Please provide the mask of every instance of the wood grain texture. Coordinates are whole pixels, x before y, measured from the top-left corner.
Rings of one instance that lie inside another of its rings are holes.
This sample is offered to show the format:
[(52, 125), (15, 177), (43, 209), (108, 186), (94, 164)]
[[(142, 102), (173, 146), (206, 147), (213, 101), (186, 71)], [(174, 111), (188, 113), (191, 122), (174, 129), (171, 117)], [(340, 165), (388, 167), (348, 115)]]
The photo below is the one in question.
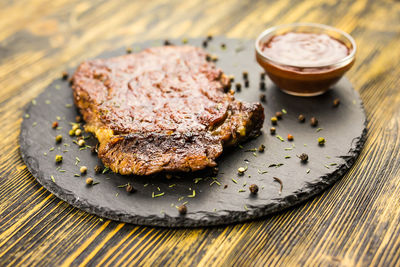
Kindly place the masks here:
[[(288, 1), (176, 1), (128, 1), (26, 0), (0, 1), (0, 124), (0, 266), (35, 265), (39, 266), (56, 265), (213, 265), (351, 266), (394, 266), (400, 264), (400, 133), (400, 64), (400, 1)], [(19, 155), (18, 135), (24, 105), (36, 96), (66, 68), (75, 66), (84, 59), (116, 46), (127, 46), (139, 40), (204, 36), (209, 33), (251, 39), (268, 26), (297, 21), (305, 21), (329, 24), (351, 33), (359, 45), (356, 64), (347, 76), (361, 94), (369, 121), (369, 131), (365, 147), (354, 166), (345, 177), (329, 190), (311, 201), (282, 213), (257, 221), (223, 227), (201, 228), (192, 230), (151, 228), (100, 220), (61, 201), (41, 187), (28, 172)]]

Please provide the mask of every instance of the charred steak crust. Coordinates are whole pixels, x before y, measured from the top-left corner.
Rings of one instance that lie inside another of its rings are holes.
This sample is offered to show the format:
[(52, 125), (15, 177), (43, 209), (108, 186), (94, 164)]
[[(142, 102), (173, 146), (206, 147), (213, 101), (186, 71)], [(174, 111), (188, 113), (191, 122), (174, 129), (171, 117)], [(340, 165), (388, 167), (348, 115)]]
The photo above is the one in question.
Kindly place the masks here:
[(236, 101), (232, 92), (225, 93), (230, 86), (228, 78), (213, 63), (206, 61), (206, 52), (200, 48), (189, 46), (166, 46), (147, 49), (139, 53), (107, 59), (99, 59), (83, 62), (73, 75), (72, 82), (75, 103), (86, 121), (85, 130), (95, 134), (99, 141), (98, 155), (105, 165), (115, 172), (122, 174), (150, 175), (162, 171), (194, 171), (217, 165), (215, 159), (222, 154), (223, 146), (231, 146), (250, 138), (258, 136), (264, 120), (263, 107), (258, 103), (253, 104)]

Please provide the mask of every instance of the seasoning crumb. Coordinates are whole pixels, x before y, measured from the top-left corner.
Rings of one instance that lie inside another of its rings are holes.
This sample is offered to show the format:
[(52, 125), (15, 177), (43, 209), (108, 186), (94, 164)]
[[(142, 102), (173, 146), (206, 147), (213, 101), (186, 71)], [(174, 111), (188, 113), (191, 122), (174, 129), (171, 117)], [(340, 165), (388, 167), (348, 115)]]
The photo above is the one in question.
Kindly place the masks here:
[(235, 85), (237, 93), (238, 92), (242, 91), (241, 90), (241, 84), (240, 83), (236, 83)]
[(127, 191), (125, 192), (131, 193), (136, 191), (132, 185), (128, 183), (126, 186), (125, 190)]
[(69, 75), (67, 71), (63, 71), (61, 77), (62, 75), (62, 79), (64, 80), (67, 80)]
[(314, 117), (313, 116), (310, 120), (310, 125), (314, 127), (318, 125), (318, 120)]
[(298, 121), (302, 123), (306, 122), (305, 121), (305, 116), (302, 114), (301, 113), (298, 117)]
[(264, 152), (265, 148), (265, 145), (263, 144), (261, 144), (258, 149), (259, 152)]
[(306, 153), (302, 153), (302, 154), (298, 156), (302, 163), (306, 163), (307, 162), (309, 157), (308, 156)]
[(91, 178), (87, 178), (86, 180), (86, 184), (89, 185), (93, 185), (94, 180)]
[(63, 156), (61, 155), (56, 155), (55, 158), (55, 162), (57, 163), (61, 163), (63, 159)]
[(271, 120), (270, 118), (272, 125), (277, 125), (278, 118), (276, 117), (271, 117)]
[(281, 120), (283, 115), (284, 114), (280, 111), (278, 111), (275, 113), (275, 117), (279, 120)]
[(318, 140), (318, 144), (321, 146), (325, 144), (325, 139), (323, 137), (319, 137)]
[(255, 184), (253, 184), (249, 186), (249, 189), (252, 195), (253, 193), (253, 195), (257, 194), (259, 189), (257, 185)]
[(261, 81), (260, 84), (260, 90), (265, 91), (266, 87), (266, 85), (264, 81)]
[(85, 143), (84, 139), (81, 139), (78, 141), (78, 145), (81, 147), (85, 145)]
[(186, 205), (181, 205), (178, 207), (178, 211), (180, 215), (185, 215), (187, 213), (187, 209)]
[(333, 103), (333, 107), (338, 107), (340, 103), (340, 99), (339, 98), (335, 98), (337, 99), (334, 99)]
[(271, 127), (270, 130), (271, 135), (274, 135), (276, 132), (276, 128), (275, 127)]
[(103, 168), (101, 166), (97, 165), (94, 167), (94, 170), (97, 175), (98, 174), (102, 172)]
[(266, 101), (266, 95), (264, 94), (260, 94), (260, 101), (265, 103)]
[(60, 143), (62, 140), (62, 135), (58, 135), (55, 137), (55, 141), (58, 143)]
[(87, 167), (85, 166), (81, 166), (80, 169), (80, 173), (82, 174), (86, 174), (87, 172)]
[(293, 135), (289, 134), (288, 133), (287, 140), (289, 141), (293, 141), (294, 139)]
[(54, 129), (58, 127), (58, 125), (59, 125), (57, 121), (54, 121), (52, 124), (52, 128)]

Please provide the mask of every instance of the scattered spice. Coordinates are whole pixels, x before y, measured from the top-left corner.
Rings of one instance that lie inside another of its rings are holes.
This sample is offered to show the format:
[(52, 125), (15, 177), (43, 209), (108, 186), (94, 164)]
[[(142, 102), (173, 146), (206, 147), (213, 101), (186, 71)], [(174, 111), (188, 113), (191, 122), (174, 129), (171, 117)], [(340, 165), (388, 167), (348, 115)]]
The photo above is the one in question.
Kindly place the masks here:
[(289, 141), (293, 141), (294, 139), (293, 135), (289, 134), (288, 133), (287, 140)]
[(101, 166), (97, 165), (94, 167), (94, 170), (97, 175), (98, 174), (102, 172), (103, 168)]
[(165, 177), (167, 179), (172, 179), (173, 178), (172, 174), (166, 174)]
[(259, 189), (257, 185), (255, 184), (253, 184), (249, 186), (249, 189), (252, 195), (253, 193), (253, 195), (257, 194)]
[(266, 95), (264, 94), (260, 94), (260, 101), (265, 103), (266, 101)]
[(78, 142), (78, 144), (81, 148), (82, 147), (85, 145), (85, 141), (82, 139), (81, 138)]
[(28, 118), (26, 119), (30, 118), (30, 115), (29, 114), (25, 114), (25, 118)]
[(87, 172), (87, 167), (85, 166), (81, 166), (80, 169), (80, 173), (82, 174), (86, 174)]
[(188, 43), (188, 39), (187, 38), (183, 38), (182, 41), (183, 44), (187, 44)]
[(71, 129), (69, 132), (70, 137), (71, 136), (74, 136), (75, 135), (75, 131)]
[(192, 195), (188, 195), (187, 197), (195, 198), (194, 197), (196, 196), (196, 192), (194, 189), (192, 192)]
[(195, 185), (196, 184), (204, 178), (195, 178), (194, 181)]
[(76, 131), (75, 129), (75, 136), (80, 136), (82, 132), (81, 129), (77, 129)]
[(74, 177), (80, 177), (80, 175), (78, 174), (74, 174)]
[(306, 153), (302, 153), (302, 154), (298, 156), (302, 163), (306, 163), (307, 162), (309, 157), (308, 156)]
[(154, 192), (152, 192), (152, 198), (154, 198), (162, 196), (166, 193), (163, 192), (158, 194), (154, 194)]
[(55, 149), (56, 148), (52, 147), (48, 150), (50, 151), (54, 151)]
[(234, 78), (235, 79), (234, 75), (229, 75), (229, 80), (230, 82), (234, 82)]
[(264, 152), (265, 148), (265, 145), (261, 144), (258, 149), (259, 152)]
[(237, 191), (240, 193), (245, 192), (247, 190), (241, 189)]
[(249, 72), (245, 71), (241, 74), (243, 75), (243, 79), (246, 80), (248, 79), (248, 73)]
[(226, 183), (224, 186), (224, 188), (225, 190), (228, 186)]
[(339, 98), (335, 98), (337, 99), (334, 99), (333, 103), (333, 107), (338, 107), (340, 103), (340, 99)]
[(240, 83), (236, 83), (235, 85), (237, 93), (238, 92), (242, 91), (241, 90), (241, 84)]
[(261, 73), (260, 74), (260, 78), (261, 80), (265, 80), (265, 73), (263, 72)]
[(76, 122), (78, 122), (78, 123), (82, 121), (82, 120), (81, 116), (77, 115), (75, 118)]
[(55, 183), (55, 179), (53, 175), (50, 176), (53, 182)]
[(136, 191), (132, 185), (128, 183), (128, 185), (127, 183), (125, 190), (126, 188), (126, 192), (131, 193)]
[(279, 111), (278, 110), (275, 114), (275, 117), (279, 120), (281, 120), (283, 115), (283, 113)]
[(164, 43), (165, 46), (167, 46), (171, 45), (171, 42), (169, 40), (165, 40)]
[(259, 169), (257, 170), (259, 174), (264, 174), (269, 172), (267, 171), (262, 171)]
[(247, 89), (249, 86), (249, 80), (245, 80), (244, 83), (244, 85)]
[(274, 181), (277, 181), (280, 185), (279, 196), (282, 192), (283, 186), (282, 180), (277, 177), (273, 177)]
[(270, 130), (271, 135), (274, 135), (276, 132), (276, 128), (275, 127), (271, 127)]
[(243, 175), (245, 171), (246, 171), (248, 167), (247, 166), (245, 167), (239, 167), (238, 169), (238, 173), (239, 175)]
[(310, 125), (314, 127), (318, 125), (318, 120), (314, 117), (313, 116), (310, 120)]
[(317, 127), (316, 132), (319, 132), (323, 130), (323, 128), (318, 128)]
[(284, 109), (282, 109), (282, 113), (285, 114), (287, 114), (287, 111)]
[(63, 159), (63, 156), (61, 155), (56, 155), (55, 158), (55, 162), (57, 163), (61, 163)]
[(286, 158), (284, 159), (288, 159), (292, 157), (288, 155), (284, 157)]
[(55, 137), (55, 141), (58, 143), (60, 143), (62, 140), (62, 135), (58, 135)]
[(54, 121), (52, 124), (52, 128), (54, 129), (58, 127), (58, 125), (59, 125), (57, 121)]
[(186, 205), (181, 205), (178, 207), (178, 211), (180, 215), (185, 215), (187, 213), (187, 209)]
[(325, 139), (323, 137), (319, 137), (318, 140), (318, 144), (322, 146), (323, 145), (325, 144)]
[(276, 135), (277, 138), (282, 142), (284, 142), (284, 140), (280, 135)]
[(86, 181), (87, 186), (88, 185), (92, 185), (94, 181), (92, 178), (87, 178)]
[(207, 41), (211, 41), (213, 38), (213, 37), (210, 33), (207, 37)]
[(265, 91), (266, 87), (266, 85), (264, 81), (261, 81), (260, 84), (260, 90)]
[(126, 50), (127, 55), (128, 54), (132, 53), (133, 49), (131, 47), (127, 47)]
[(301, 113), (298, 117), (298, 121), (302, 123), (306, 122), (305, 121), (305, 116), (302, 114)]
[(271, 121), (272, 125), (277, 125), (278, 118), (276, 117), (271, 117)]
[(232, 177), (232, 181), (236, 184), (239, 183), (233, 178)]
[(226, 44), (225, 43), (221, 43), (221, 49), (225, 50), (226, 48)]
[(307, 169), (306, 173), (308, 174), (310, 171), (310, 169)]
[(104, 174), (108, 172), (109, 171), (109, 167), (105, 167), (102, 172), (102, 174)]
[(67, 71), (63, 71), (61, 77), (62, 75), (62, 79), (64, 80), (67, 80), (69, 75)]

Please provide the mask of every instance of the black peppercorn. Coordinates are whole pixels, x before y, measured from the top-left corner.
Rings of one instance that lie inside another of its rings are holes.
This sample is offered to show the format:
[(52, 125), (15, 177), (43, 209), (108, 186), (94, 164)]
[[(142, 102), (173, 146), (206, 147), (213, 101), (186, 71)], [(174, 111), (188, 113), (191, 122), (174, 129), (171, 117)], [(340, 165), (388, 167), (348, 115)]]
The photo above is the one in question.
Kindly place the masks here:
[(244, 83), (244, 85), (247, 89), (249, 86), (249, 80), (245, 80)]
[(275, 127), (271, 127), (270, 130), (270, 132), (273, 136), (276, 132), (276, 128)]
[(207, 36), (207, 40), (210, 41), (214, 38), (213, 37), (211, 34)]
[(253, 184), (249, 186), (249, 191), (250, 189), (251, 194), (257, 194), (259, 189), (257, 185), (255, 184)]
[(260, 78), (261, 80), (265, 80), (265, 73), (260, 73)]
[(318, 125), (318, 120), (314, 117), (313, 116), (310, 120), (310, 125), (314, 127)]
[(301, 113), (298, 117), (298, 121), (302, 123), (306, 122), (305, 121), (305, 116), (302, 114)]
[(186, 205), (182, 205), (178, 207), (179, 214), (184, 215), (187, 213), (187, 209)]
[(169, 40), (165, 40), (164, 43), (165, 46), (171, 45), (170, 41)]
[(335, 99), (334, 99), (333, 103), (333, 107), (335, 107), (339, 106), (340, 102), (340, 100), (341, 99), (337, 98)]
[(275, 113), (275, 117), (280, 120), (281, 118), (282, 120), (283, 113), (279, 111)]
[(127, 47), (126, 50), (127, 55), (128, 54), (132, 53), (132, 48), (131, 47)]
[(205, 48), (207, 48), (208, 44), (207, 40), (205, 40), (204, 42), (203, 40), (202, 46)]
[(221, 43), (221, 47), (222, 49), (226, 49), (226, 44), (225, 43)]
[(260, 101), (262, 102), (266, 102), (266, 95), (264, 94), (260, 94)]
[(299, 156), (298, 157), (300, 158), (301, 162), (306, 163), (308, 160), (308, 155), (305, 153), (303, 153)]
[(245, 71), (243, 73), (243, 79), (246, 80), (248, 79), (248, 73), (249, 72)]

